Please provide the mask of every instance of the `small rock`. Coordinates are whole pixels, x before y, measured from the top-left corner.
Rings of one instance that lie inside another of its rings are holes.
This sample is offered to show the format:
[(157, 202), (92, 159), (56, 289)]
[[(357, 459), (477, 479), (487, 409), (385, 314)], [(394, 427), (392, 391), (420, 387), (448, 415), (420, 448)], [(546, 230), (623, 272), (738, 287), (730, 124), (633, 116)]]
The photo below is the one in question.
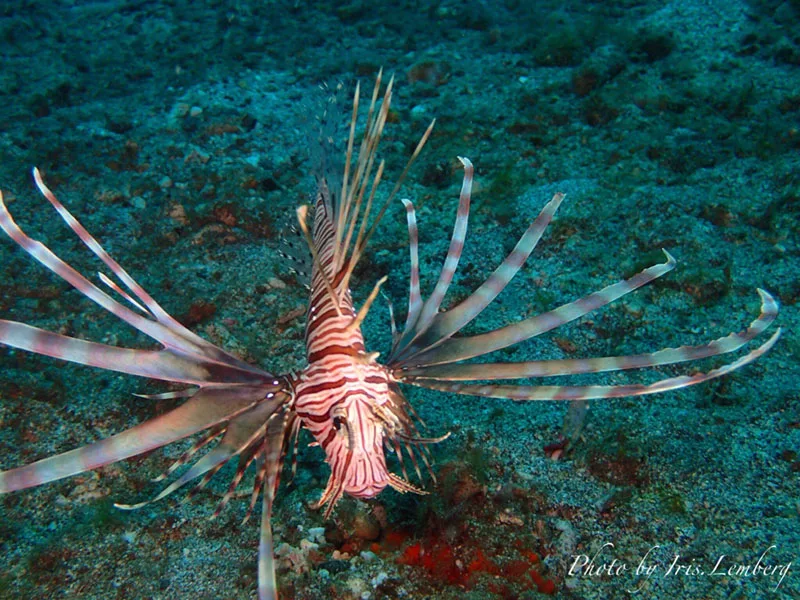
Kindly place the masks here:
[(428, 110), (425, 105), (415, 105), (410, 112), (412, 120), (422, 120), (427, 118)]
[(319, 545), (313, 542), (306, 539), (302, 539), (300, 542), (300, 546), (301, 550), (306, 551), (310, 550), (311, 549), (318, 549)]
[(352, 527), (354, 536), (367, 541), (373, 541), (379, 539), (381, 532), (381, 528), (379, 523), (371, 511), (365, 508), (360, 508), (353, 517)]
[(334, 560), (325, 561), (319, 564), (319, 570), (324, 570), (331, 574), (339, 573), (350, 569), (350, 562), (343, 560)]
[(275, 289), (285, 289), (287, 286), (287, 284), (281, 280), (275, 277), (271, 277), (268, 281), (269, 286)]
[(325, 542), (325, 527), (314, 527), (308, 529), (308, 539), (319, 544)]
[(353, 577), (347, 580), (347, 586), (350, 591), (355, 594), (359, 595), (366, 591), (367, 585), (365, 581), (361, 579)]

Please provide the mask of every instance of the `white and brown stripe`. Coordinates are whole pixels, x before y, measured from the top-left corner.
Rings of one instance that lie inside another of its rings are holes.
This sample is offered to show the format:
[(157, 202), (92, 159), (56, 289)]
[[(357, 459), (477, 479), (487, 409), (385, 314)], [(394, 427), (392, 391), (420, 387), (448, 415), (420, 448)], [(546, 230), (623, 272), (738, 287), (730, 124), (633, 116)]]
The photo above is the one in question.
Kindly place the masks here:
[[(339, 270), (334, 272), (335, 246), (334, 220), (329, 212), (332, 205), (327, 186), (322, 182), (315, 206), (313, 241), (318, 259), (314, 266), (305, 334), (308, 366), (292, 381), (295, 413), (323, 450), (331, 469), (331, 477), (320, 502), (328, 505), (328, 513), (343, 493), (362, 498), (373, 497), (391, 483), (383, 451), (387, 427), (392, 431), (394, 424), (385, 420), (387, 411), (394, 406), (390, 403), (390, 380), (386, 369), (366, 353), (361, 329), (352, 325), (355, 317), (350, 291), (341, 287), (349, 265), (346, 259)], [(330, 282), (336, 296), (330, 294), (325, 278)]]

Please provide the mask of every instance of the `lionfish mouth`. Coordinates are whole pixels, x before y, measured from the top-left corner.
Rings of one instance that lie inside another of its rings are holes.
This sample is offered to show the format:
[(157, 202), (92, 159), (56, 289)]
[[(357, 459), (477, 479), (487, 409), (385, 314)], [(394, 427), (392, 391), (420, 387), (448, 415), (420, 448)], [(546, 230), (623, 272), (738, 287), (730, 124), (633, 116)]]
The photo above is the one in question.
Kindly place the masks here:
[(394, 489), (402, 493), (409, 492), (420, 494), (428, 493), (411, 484), (408, 475), (403, 458), (403, 448), (411, 461), (419, 481), (424, 480), (415, 453), (419, 455), (425, 466), (433, 482), (438, 482), (431, 466), (433, 462), (428, 446), (444, 441), (450, 437), (451, 431), (439, 437), (421, 437), (415, 422), (419, 422), (423, 427), (427, 426), (399, 389), (393, 384), (389, 397), (389, 401), (386, 405), (373, 407), (377, 417), (383, 422), (387, 434), (384, 439), (384, 445), (387, 451), (394, 454), (401, 469), (402, 477), (389, 473), (388, 478), (388, 484)]
[[(325, 507), (324, 518), (328, 518), (339, 500), (346, 494), (355, 498), (366, 499), (375, 497), (387, 486), (401, 493), (429, 494), (422, 487), (411, 482), (404, 458), (404, 452), (410, 461), (420, 483), (424, 481), (420, 460), (435, 484), (436, 477), (432, 467), (433, 461), (428, 446), (445, 440), (451, 436), (450, 432), (438, 437), (424, 437), (420, 435), (415, 421), (426, 426), (398, 390), (392, 390), (387, 403), (372, 405), (367, 422), (373, 428), (376, 441), (375, 447), (370, 452), (358, 442), (360, 437), (355, 428), (342, 412), (333, 416), (338, 429), (343, 431), (339, 447), (331, 450), (329, 458), (331, 473), (325, 489), (313, 508), (318, 509)], [(386, 453), (396, 456), (401, 474), (392, 473), (386, 465)]]

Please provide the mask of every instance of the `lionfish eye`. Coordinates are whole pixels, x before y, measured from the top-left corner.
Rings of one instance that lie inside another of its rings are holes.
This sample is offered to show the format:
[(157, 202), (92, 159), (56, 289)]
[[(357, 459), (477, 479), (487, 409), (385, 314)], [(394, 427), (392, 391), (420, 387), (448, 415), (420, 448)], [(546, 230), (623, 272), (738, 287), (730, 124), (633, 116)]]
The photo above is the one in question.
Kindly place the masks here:
[(339, 431), (344, 421), (343, 417), (337, 416), (333, 418), (333, 425), (337, 431)]

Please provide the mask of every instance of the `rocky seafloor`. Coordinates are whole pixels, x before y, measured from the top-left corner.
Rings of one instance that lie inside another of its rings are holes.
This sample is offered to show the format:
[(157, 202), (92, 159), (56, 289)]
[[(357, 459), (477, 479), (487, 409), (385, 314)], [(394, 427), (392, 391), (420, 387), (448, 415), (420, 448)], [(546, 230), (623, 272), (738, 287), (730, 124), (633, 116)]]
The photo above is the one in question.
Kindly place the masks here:
[[(313, 2), (25, 2), (9, 0), (0, 9), (0, 190), (18, 224), (91, 278), (100, 267), (34, 188), (29, 170), (35, 165), (68, 208), (172, 315), (214, 343), (277, 374), (303, 368), (305, 292), (280, 256), (281, 237), (314, 190), (314, 139), (325, 85), (370, 88), (379, 69), (396, 77), (392, 109), (382, 143), (387, 193), (433, 116), (435, 130), (401, 190), (418, 208), (423, 290), (431, 291), (448, 246), (463, 172), (456, 156), (470, 157), (476, 169), (471, 220), (461, 264), (444, 307), (452, 306), (483, 282), (557, 190), (568, 195), (526, 268), (466, 333), (486, 331), (581, 297), (660, 261), (664, 247), (678, 259), (678, 268), (652, 284), (563, 328), (497, 354), (502, 361), (632, 354), (710, 340), (744, 328), (758, 313), (757, 287), (769, 290), (781, 303), (782, 338), (766, 356), (728, 377), (676, 392), (592, 403), (580, 441), (567, 453), (545, 451), (560, 435), (566, 404), (553, 402), (518, 403), (403, 388), (432, 435), (453, 434), (432, 449), (438, 485), (424, 475), (425, 497), (386, 491), (369, 503), (343, 499), (329, 523), (312, 509), (329, 475), (318, 448), (301, 447), (296, 478), (281, 487), (273, 519), (281, 598), (401, 599), (800, 598), (800, 403), (797, 390), (800, 190), (800, 4), (790, 1), (621, 0), (617, 2)], [(172, 498), (133, 512), (118, 512), (112, 503), (142, 501), (162, 489), (151, 481), (186, 449), (188, 442), (86, 474), (2, 497), (0, 505), (0, 598), (234, 599), (255, 597), (258, 523), (241, 524), (248, 500), (235, 499), (217, 519), (209, 520), (232, 475), (225, 470), (187, 504)], [(106, 437), (176, 405), (131, 395), (166, 391), (163, 385), (2, 348), (0, 355), (0, 468), (7, 469)], [(148, 341), (106, 315), (7, 240), (0, 245), (0, 317), (106, 343), (149, 348)], [(353, 295), (361, 303), (381, 275), (402, 323), (409, 275), (405, 213), (399, 201), (390, 208), (357, 275)], [(726, 361), (719, 357), (701, 363), (569, 380), (618, 384), (708, 370)], [(389, 351), (389, 313), (379, 300), (364, 326), (370, 350)], [(583, 556), (596, 557), (593, 569), (569, 570)]]

